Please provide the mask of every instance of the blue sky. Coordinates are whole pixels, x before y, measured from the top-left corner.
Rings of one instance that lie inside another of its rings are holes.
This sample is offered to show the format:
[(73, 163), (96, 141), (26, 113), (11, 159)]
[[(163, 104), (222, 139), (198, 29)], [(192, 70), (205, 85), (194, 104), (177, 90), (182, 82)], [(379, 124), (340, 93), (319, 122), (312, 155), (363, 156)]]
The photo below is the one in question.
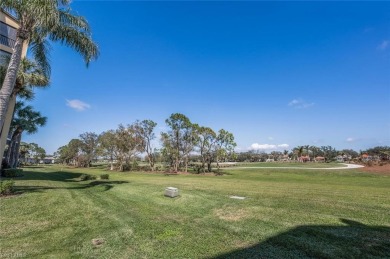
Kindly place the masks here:
[(86, 17), (92, 27), (94, 40), (99, 44), (101, 56), (86, 69), (81, 57), (68, 48), (53, 43), (51, 55), (52, 70), (51, 87), (46, 90), (37, 90), (33, 106), (48, 118), (48, 125), (32, 136), (24, 136), (24, 141), (38, 143), (50, 153), (85, 131), (101, 132), (110, 129), (115, 129), (120, 123), (129, 124), (138, 119), (152, 119), (158, 123), (156, 133), (166, 130), (164, 120), (176, 112), (186, 114), (193, 122), (216, 129), (224, 128), (234, 134), (240, 151), (250, 148), (268, 151), (275, 149), (290, 149), (298, 145), (331, 145), (339, 149), (350, 148), (357, 150), (379, 145), (390, 145), (390, 2), (143, 2), (121, 1), (75, 1), (72, 6), (74, 11)]

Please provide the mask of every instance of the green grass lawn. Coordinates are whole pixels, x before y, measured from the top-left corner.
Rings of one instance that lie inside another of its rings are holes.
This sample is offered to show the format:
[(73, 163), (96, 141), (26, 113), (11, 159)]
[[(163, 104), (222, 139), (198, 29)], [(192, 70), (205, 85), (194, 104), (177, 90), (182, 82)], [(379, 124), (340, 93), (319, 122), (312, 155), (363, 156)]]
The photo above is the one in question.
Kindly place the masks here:
[[(108, 172), (101, 169), (71, 169), (59, 166), (24, 168), (25, 176), (15, 180), (20, 195), (0, 198), (0, 258), (24, 257), (29, 258), (260, 258), (314, 257), (343, 258), (390, 257), (390, 177), (361, 173), (358, 169), (326, 171), (318, 170), (240, 169), (228, 171), (228, 175), (220, 176), (190, 175), (170, 175), (138, 173), (110, 173), (110, 180), (79, 181), (78, 177), (83, 173), (99, 175)], [(174, 199), (163, 197), (163, 191), (168, 185), (180, 188), (181, 196)], [(97, 246), (92, 244), (92, 239), (104, 239), (104, 244)], [(246, 196), (245, 200), (230, 199), (230, 195)]]
[(333, 162), (329, 163), (320, 163), (310, 162), (306, 163), (294, 162), (257, 162), (255, 163), (239, 163), (235, 166), (238, 167), (299, 167), (306, 168), (304, 167), (311, 168), (323, 168), (342, 167), (346, 167), (344, 164), (340, 163)]

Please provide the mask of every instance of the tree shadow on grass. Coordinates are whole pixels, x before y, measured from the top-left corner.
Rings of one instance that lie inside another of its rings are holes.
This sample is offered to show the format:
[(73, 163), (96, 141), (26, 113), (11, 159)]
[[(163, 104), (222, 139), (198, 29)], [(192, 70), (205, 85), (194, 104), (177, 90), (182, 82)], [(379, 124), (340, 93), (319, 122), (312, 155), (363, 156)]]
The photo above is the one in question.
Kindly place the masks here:
[(325, 258), (390, 258), (390, 227), (382, 226), (368, 226), (352, 220), (344, 219), (339, 219), (347, 226), (313, 225), (307, 225), (299, 226), (286, 232), (279, 234), (253, 246), (223, 254), (211, 258), (217, 259), (230, 258)]
[(89, 182), (80, 180), (81, 173), (65, 171), (44, 172), (30, 171), (23, 171), (23, 177), (12, 178), (15, 181), (26, 181), (30, 180), (41, 181), (53, 181), (64, 182), (69, 183), (70, 186), (63, 187), (61, 186), (32, 186), (33, 185), (25, 186), (19, 186), (16, 184), (15, 190), (17, 193), (32, 192), (38, 192), (46, 190), (65, 189), (72, 190), (79, 190), (88, 189), (94, 187), (101, 187), (100, 190), (107, 191), (111, 189), (116, 185), (121, 184), (130, 183), (126, 181), (120, 181), (98, 180)]
[(47, 190), (82, 190), (91, 188), (96, 187), (102, 187), (101, 191), (107, 191), (113, 188), (115, 185), (129, 183), (128, 181), (93, 181), (86, 184), (79, 184), (78, 186), (64, 187), (39, 186), (19, 186), (15, 187), (15, 192), (19, 194), (29, 192), (41, 192)]
[(39, 180), (52, 181), (71, 182), (75, 182), (79, 181), (78, 179), (82, 174), (83, 173), (79, 173), (64, 171), (44, 172), (29, 171), (25, 170), (23, 172), (23, 176), (21, 177), (14, 178), (13, 180), (17, 181), (20, 180)]

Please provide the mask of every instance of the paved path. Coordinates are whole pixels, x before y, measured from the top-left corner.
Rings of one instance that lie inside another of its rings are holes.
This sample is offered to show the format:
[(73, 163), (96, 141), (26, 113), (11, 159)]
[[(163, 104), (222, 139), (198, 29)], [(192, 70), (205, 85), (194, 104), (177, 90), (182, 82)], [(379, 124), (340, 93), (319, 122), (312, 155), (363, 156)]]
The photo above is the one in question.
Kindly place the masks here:
[(339, 167), (322, 168), (318, 168), (300, 167), (226, 167), (222, 169), (229, 169), (269, 169), (297, 169), (316, 170), (329, 170), (352, 169), (361, 168), (365, 166), (353, 164), (341, 164), (345, 166)]

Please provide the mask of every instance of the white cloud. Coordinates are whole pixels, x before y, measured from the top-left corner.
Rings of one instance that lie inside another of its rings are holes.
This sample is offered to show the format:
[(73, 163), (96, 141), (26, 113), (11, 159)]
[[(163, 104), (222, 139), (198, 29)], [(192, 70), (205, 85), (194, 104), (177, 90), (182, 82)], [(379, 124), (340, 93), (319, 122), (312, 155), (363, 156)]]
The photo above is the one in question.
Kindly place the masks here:
[(385, 50), (389, 47), (390, 41), (386, 40), (385, 40), (379, 45), (378, 45), (377, 49), (381, 50)]
[(345, 140), (348, 142), (353, 142), (356, 140), (354, 138), (350, 137)]
[(300, 101), (296, 99), (292, 100), (291, 103), (290, 101), (288, 105), (291, 106), (292, 106), (296, 105), (300, 103)]
[(285, 149), (289, 147), (289, 145), (287, 144), (277, 144), (279, 145), (271, 144), (265, 144), (253, 143), (250, 147), (249, 149), (254, 150), (272, 150)]
[(66, 100), (66, 105), (78, 111), (83, 111), (90, 108), (91, 106), (88, 104), (76, 99), (72, 100)]
[(299, 99), (294, 99), (288, 103), (288, 106), (295, 107), (293, 108), (303, 109), (308, 108), (314, 105), (314, 103), (310, 103), (303, 101), (305, 100)]

